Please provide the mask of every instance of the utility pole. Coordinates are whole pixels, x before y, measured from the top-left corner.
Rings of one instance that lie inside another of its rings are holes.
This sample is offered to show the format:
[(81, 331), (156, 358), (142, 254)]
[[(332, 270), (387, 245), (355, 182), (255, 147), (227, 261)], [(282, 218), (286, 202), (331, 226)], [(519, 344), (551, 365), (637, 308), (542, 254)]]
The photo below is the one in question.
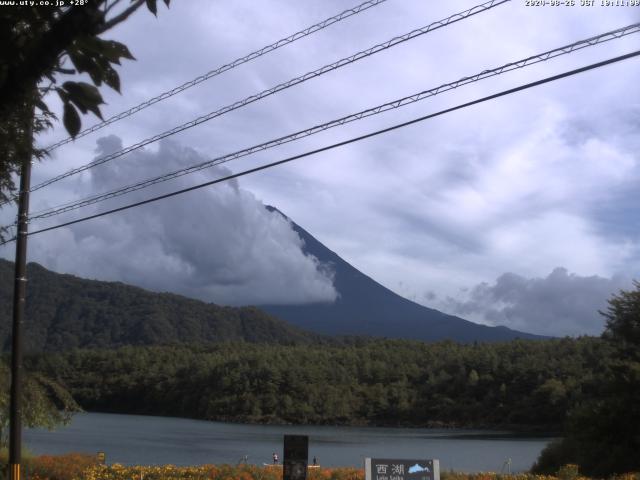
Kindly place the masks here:
[(21, 456), (21, 396), (22, 374), (22, 329), (26, 299), (26, 269), (29, 199), (32, 153), (33, 131), (33, 109), (31, 109), (32, 115), (27, 119), (25, 135), (26, 152), (21, 166), (17, 224), (13, 308), (11, 367), (10, 414), (9, 463), (9, 480), (20, 480)]

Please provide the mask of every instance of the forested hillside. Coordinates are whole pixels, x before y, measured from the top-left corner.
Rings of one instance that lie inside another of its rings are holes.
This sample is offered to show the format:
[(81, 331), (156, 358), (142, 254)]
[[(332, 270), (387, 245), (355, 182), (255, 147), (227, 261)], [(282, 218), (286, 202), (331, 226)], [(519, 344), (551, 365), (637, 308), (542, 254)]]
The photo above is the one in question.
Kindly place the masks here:
[[(155, 293), (120, 283), (95, 281), (55, 273), (31, 262), (28, 267), (29, 278), (24, 339), (26, 349), (30, 351), (54, 351), (75, 348), (107, 348), (128, 345), (155, 345), (179, 342), (202, 343), (221, 341), (241, 341), (281, 343), (316, 341), (320, 336), (305, 332), (252, 307), (236, 308), (219, 306), (168, 293)], [(0, 259), (0, 345), (3, 351), (9, 350), (13, 283), (13, 263)]]
[(568, 409), (588, 396), (591, 388), (609, 374), (610, 345), (595, 337), (542, 341), (515, 341), (499, 344), (462, 345), (449, 342), (432, 344), (395, 340), (368, 340), (346, 345), (308, 345), (286, 346), (239, 343), (202, 346), (128, 347), (110, 351), (86, 350), (35, 357), (26, 360), (29, 367), (51, 376), (67, 386), (83, 408), (95, 411), (165, 415), (248, 422), (335, 424), (351, 424), (512, 427), (560, 430)]

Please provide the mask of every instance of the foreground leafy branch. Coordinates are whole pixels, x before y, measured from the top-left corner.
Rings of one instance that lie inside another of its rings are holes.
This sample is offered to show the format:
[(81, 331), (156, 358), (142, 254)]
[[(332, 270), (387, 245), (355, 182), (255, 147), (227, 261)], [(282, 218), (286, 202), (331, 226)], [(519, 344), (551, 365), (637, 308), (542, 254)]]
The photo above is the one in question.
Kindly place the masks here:
[[(102, 119), (100, 107), (104, 102), (98, 88), (104, 84), (120, 93), (120, 79), (115, 67), (124, 59), (135, 59), (127, 47), (118, 41), (105, 39), (100, 36), (128, 18), (144, 4), (155, 15), (157, 11), (157, 0), (133, 0), (127, 5), (121, 0), (92, 0), (81, 6), (38, 7), (6, 6), (0, 9), (0, 127), (0, 204), (10, 200), (16, 189), (15, 178), (23, 161), (33, 156), (39, 160), (47, 154), (44, 150), (35, 148), (29, 130), (32, 123), (34, 136), (51, 127), (57, 118), (48, 105), (48, 93), (55, 92), (62, 103), (64, 127), (72, 137), (80, 131), (82, 124), (81, 115), (91, 113)], [(76, 79), (79, 74), (88, 74), (92, 84)], [(0, 241), (6, 232), (0, 231)], [(163, 0), (167, 7), (171, 0)]]

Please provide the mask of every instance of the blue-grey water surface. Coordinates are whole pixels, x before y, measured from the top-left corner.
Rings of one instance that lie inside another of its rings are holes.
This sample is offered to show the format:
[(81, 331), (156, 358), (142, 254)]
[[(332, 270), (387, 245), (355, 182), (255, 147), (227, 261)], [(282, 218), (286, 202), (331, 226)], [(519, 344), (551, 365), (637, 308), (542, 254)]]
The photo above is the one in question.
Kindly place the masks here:
[(551, 438), (531, 438), (500, 432), (474, 430), (359, 427), (252, 425), (213, 422), (177, 418), (95, 413), (83, 413), (75, 416), (71, 424), (53, 431), (29, 428), (25, 433), (25, 443), (34, 454), (58, 454), (70, 452), (105, 452), (107, 463), (121, 463), (127, 465), (154, 465), (163, 464), (186, 465), (236, 463), (247, 454), (249, 463), (260, 464), (270, 462), (272, 453), (277, 452), (282, 459), (283, 434), (309, 434), (309, 458), (316, 456), (322, 466), (363, 466), (363, 457), (402, 458), (438, 458), (442, 470), (473, 471), (500, 471), (507, 468), (504, 464), (510, 458), (512, 471), (523, 471), (528, 469)]

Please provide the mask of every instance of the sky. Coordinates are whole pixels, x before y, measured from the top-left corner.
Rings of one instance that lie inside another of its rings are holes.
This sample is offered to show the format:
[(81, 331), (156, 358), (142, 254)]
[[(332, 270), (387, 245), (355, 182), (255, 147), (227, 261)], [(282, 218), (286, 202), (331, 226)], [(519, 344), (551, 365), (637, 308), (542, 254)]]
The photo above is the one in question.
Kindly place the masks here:
[[(101, 280), (114, 280), (227, 305), (330, 302), (338, 297), (330, 267), (304, 253), (302, 241), (284, 218), (263, 208), (274, 205), (344, 259), (391, 290), (418, 303), (477, 322), (548, 335), (599, 335), (605, 323), (599, 314), (612, 294), (630, 287), (640, 268), (640, 222), (637, 215), (640, 174), (640, 59), (635, 58), (421, 122), (414, 125), (167, 200), (30, 237), (28, 258), (53, 270)], [(515, 0), (434, 31), (295, 86), (33, 193), (32, 213), (216, 157), (640, 21), (640, 7), (595, 5), (527, 6), (525, 0)], [(174, 0), (168, 10), (162, 5), (156, 18), (143, 9), (103, 37), (126, 43), (137, 61), (124, 61), (120, 69), (122, 95), (103, 88), (105, 118), (358, 4), (347, 0), (235, 0)], [(56, 150), (51, 159), (34, 165), (32, 185), (355, 53), (479, 4), (472, 1), (390, 0), (196, 86), (128, 118)], [(470, 85), (400, 108), (71, 213), (31, 223), (31, 231), (206, 181), (378, 130), (513, 87), (637, 50), (640, 34), (634, 34)], [(43, 147), (66, 137), (61, 124), (36, 140)], [(15, 210), (0, 209), (2, 224), (13, 222)], [(13, 259), (13, 245), (0, 247), (1, 257)], [(83, 117), (83, 126), (95, 124), (96, 118)]]

